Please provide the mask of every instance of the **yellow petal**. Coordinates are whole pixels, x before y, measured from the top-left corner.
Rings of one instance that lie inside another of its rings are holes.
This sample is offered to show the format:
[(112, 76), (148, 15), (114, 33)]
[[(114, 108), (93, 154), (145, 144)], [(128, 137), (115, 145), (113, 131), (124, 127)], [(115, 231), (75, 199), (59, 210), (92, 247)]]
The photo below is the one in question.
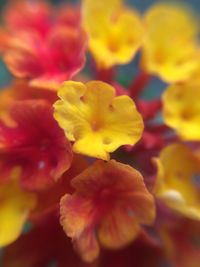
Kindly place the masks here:
[(175, 129), (182, 139), (187, 140), (192, 140), (196, 141), (200, 140), (200, 100), (199, 102), (200, 94), (200, 83), (194, 83), (190, 81), (184, 84), (170, 86), (163, 94), (163, 112), (165, 123), (169, 126)]
[(155, 186), (155, 193), (156, 197), (160, 199), (167, 205), (171, 208), (181, 213), (186, 216), (191, 218), (200, 220), (200, 200), (199, 196), (200, 180), (200, 159), (199, 155), (191, 151), (189, 148), (182, 144), (174, 144), (165, 148), (161, 151), (159, 159), (156, 160), (158, 170), (157, 174), (157, 178)]
[(36, 201), (35, 195), (24, 191), (20, 188), (18, 183), (15, 179), (6, 183), (0, 184), (0, 247), (6, 246), (16, 240), (19, 236), (23, 229), (23, 227), (29, 215), (30, 211), (34, 208)]

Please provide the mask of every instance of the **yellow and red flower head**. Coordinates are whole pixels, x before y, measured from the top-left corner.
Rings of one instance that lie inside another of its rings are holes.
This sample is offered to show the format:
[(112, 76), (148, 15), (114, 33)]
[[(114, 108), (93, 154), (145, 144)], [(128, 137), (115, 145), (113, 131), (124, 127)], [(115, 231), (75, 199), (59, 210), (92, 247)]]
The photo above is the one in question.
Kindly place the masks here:
[(112, 152), (122, 145), (127, 144), (135, 144), (140, 139), (143, 129), (143, 123), (142, 118), (136, 109), (134, 102), (127, 95), (115, 96), (115, 91), (113, 87), (100, 81), (92, 81), (85, 84), (78, 82), (68, 81), (63, 84), (58, 91), (58, 95), (61, 99), (54, 104), (55, 111), (54, 116), (70, 141), (74, 141), (73, 150), (75, 152), (102, 159), (107, 160), (109, 159), (109, 152)]
[[(16, 3), (16, 11), (13, 5), (11, 4), (7, 11), (7, 25), (9, 32), (7, 47), (4, 52), (4, 59), (9, 69), (16, 77), (29, 79), (32, 86), (40, 87), (44, 87), (52, 89), (56, 89), (59, 84), (65, 80), (72, 78), (84, 66), (85, 60), (85, 53), (87, 46), (87, 36), (79, 24), (73, 22), (73, 18), (68, 21), (63, 14), (60, 19), (56, 14), (56, 9), (53, 13), (50, 7), (46, 6), (46, 4), (37, 2)], [(73, 9), (71, 12), (77, 14), (77, 10)], [(27, 14), (23, 17), (21, 16), (21, 12)], [(21, 9), (20, 16), (17, 10)], [(31, 18), (26, 19), (27, 16)]]
[(141, 65), (144, 70), (154, 75), (158, 75), (163, 80), (170, 83), (185, 80), (189, 78), (197, 67), (199, 60), (198, 36), (199, 30), (197, 22), (194, 17), (194, 15), (185, 7), (175, 4), (157, 4), (149, 8), (144, 16), (145, 36), (142, 52), (142, 60)]
[(72, 180), (72, 184), (76, 191), (72, 195), (66, 194), (61, 200), (61, 223), (67, 235), (72, 238), (83, 259), (90, 262), (94, 260), (99, 255), (99, 242), (107, 248), (114, 249), (118, 249), (126, 245), (135, 239), (140, 230), (140, 224), (149, 225), (153, 223), (155, 213), (155, 209), (153, 197), (147, 190), (144, 184), (142, 175), (131, 167), (112, 160), (108, 162), (98, 161)]
[(185, 145), (176, 143), (168, 146), (162, 150), (158, 159), (156, 159), (157, 167), (157, 178), (155, 186), (155, 196), (159, 199), (172, 209), (178, 212), (183, 215), (193, 219), (200, 220), (200, 198), (199, 194), (200, 186), (200, 158), (199, 151), (193, 151)]
[[(18, 0), (9, 2), (2, 13), (2, 25), (0, 29), (0, 53), (7, 68), (17, 79), (7, 85), (0, 94), (0, 250), (3, 246), (0, 263), (4, 267), (41, 267), (55, 265), (59, 267), (99, 267), (116, 266), (156, 267), (167, 264), (179, 267), (199, 267), (200, 253), (200, 124), (200, 74), (199, 25), (194, 15), (187, 7), (176, 4), (160, 3), (149, 8), (142, 18), (137, 10), (127, 7), (122, 0), (82, 0), (82, 6), (69, 4), (51, 5), (49, 0)], [(141, 59), (138, 66), (141, 71), (134, 76), (128, 91), (124, 86), (129, 84), (129, 74), (115, 68), (116, 65), (128, 64), (134, 57), (141, 48)], [(162, 96), (146, 95), (145, 90), (153, 75), (159, 76), (164, 82), (171, 83)], [(87, 42), (92, 59), (86, 67), (83, 73), (77, 74), (84, 67)], [(100, 159), (95, 161), (87, 156)], [(160, 113), (163, 107), (163, 119)]]
[(89, 47), (92, 54), (96, 62), (98, 68), (106, 69), (111, 67), (117, 64), (126, 64), (131, 61), (141, 45), (143, 38), (143, 28), (140, 16), (136, 11), (123, 5), (121, 0), (102, 1), (84, 0), (83, 3), (83, 22), (86, 30), (89, 36)]
[(59, 127), (53, 117), (53, 110), (50, 104), (44, 100), (26, 100), (20, 101), (12, 105), (10, 112), (10, 116), (13, 122), (12, 126), (8, 125), (2, 121), (0, 125), (0, 158), (1, 180), (6, 180), (9, 173), (16, 166), (20, 166), (22, 170), (22, 173), (20, 178), (22, 186), (31, 190), (40, 189), (51, 184), (60, 177), (70, 167), (72, 159), (72, 152), (71, 147), (63, 132)]

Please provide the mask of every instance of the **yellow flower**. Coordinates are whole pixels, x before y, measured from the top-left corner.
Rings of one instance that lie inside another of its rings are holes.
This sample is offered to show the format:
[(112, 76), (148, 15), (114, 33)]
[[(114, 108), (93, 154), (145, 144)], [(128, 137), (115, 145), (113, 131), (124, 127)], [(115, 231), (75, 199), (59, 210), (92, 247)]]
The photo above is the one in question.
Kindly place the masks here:
[(6, 181), (0, 183), (0, 247), (6, 246), (16, 240), (19, 236), (21, 232), (31, 210), (34, 208), (36, 201), (35, 195), (32, 193), (26, 192), (20, 188), (19, 182), (16, 178), (20, 170), (17, 168), (13, 170), (11, 180), (4, 182)]
[(130, 62), (134, 56), (141, 44), (143, 39), (143, 27), (141, 22), (140, 15), (134, 10), (123, 6), (122, 1), (116, 0), (107, 1), (103, 0), (99, 1), (89, 0), (83, 0), (83, 22), (86, 30), (89, 36), (89, 44), (90, 50), (99, 68), (109, 68), (117, 64), (126, 64)]
[(54, 105), (55, 110), (54, 115), (60, 126), (64, 130), (67, 137), (70, 141), (74, 141), (73, 148), (74, 152), (106, 160), (109, 160), (109, 152), (112, 152), (122, 145), (127, 144), (133, 145), (140, 139), (143, 129), (143, 121), (141, 116), (136, 109), (135, 105), (131, 98), (125, 95), (116, 97), (114, 88), (108, 84), (98, 81), (92, 81), (85, 84), (78, 82), (69, 81), (64, 83), (58, 91), (58, 96), (62, 99), (57, 101)]
[(186, 8), (178, 5), (168, 4), (157, 4), (150, 8), (147, 12), (144, 18), (144, 22), (146, 30), (146, 34), (143, 49), (141, 66), (148, 72), (160, 76), (165, 82), (173, 82), (185, 80), (190, 77), (190, 76), (196, 68), (199, 60), (199, 54), (197, 41), (198, 33), (198, 29), (196, 21), (193, 14)]
[(161, 151), (159, 158), (154, 161), (157, 163), (157, 178), (155, 186), (155, 194), (157, 198), (163, 201), (166, 205), (175, 210), (188, 217), (193, 219), (200, 220), (200, 199), (199, 195), (200, 191), (200, 156), (199, 152), (194, 152), (183, 144), (172, 144)]
[(200, 140), (200, 100), (199, 102), (200, 96), (200, 83), (196, 82), (188, 81), (187, 83), (174, 85), (170, 86), (163, 94), (163, 114), (165, 122), (167, 125), (175, 129), (181, 138), (185, 140), (191, 140), (196, 141)]

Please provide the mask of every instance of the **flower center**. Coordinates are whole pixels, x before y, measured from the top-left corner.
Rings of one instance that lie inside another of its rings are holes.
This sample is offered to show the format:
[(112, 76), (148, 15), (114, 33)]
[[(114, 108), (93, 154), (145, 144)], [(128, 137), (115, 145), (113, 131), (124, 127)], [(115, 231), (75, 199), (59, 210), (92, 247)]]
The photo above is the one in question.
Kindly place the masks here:
[(93, 120), (91, 124), (92, 130), (96, 132), (97, 131), (101, 129), (102, 127), (102, 122), (99, 120)]

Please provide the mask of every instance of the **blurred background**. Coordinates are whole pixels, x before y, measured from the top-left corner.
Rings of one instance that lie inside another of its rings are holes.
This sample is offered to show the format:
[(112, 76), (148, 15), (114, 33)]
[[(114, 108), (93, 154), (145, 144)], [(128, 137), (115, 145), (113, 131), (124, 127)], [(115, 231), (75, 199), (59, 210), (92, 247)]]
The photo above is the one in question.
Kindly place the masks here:
[[(172, 3), (177, 2), (181, 4), (185, 4), (189, 6), (197, 15), (197, 17), (200, 10), (200, 1), (198, 0), (190, 0), (186, 1), (186, 0), (183, 1), (179, 0), (180, 1), (168, 0), (163, 1), (157, 0), (125, 0), (125, 2), (129, 4), (131, 6), (137, 9), (142, 13), (143, 12), (151, 5), (155, 3), (162, 2)], [(138, 61), (139, 55), (138, 55), (131, 64), (126, 65), (124, 66), (118, 67), (119, 74), (118, 77), (118, 81), (126, 87), (127, 86), (128, 86), (133, 79), (137, 74), (138, 70)], [(157, 78), (153, 78), (144, 92), (143, 95), (144, 98), (154, 98), (155, 96), (159, 96), (163, 90), (166, 86), (166, 85)], [(1, 60), (0, 61), (0, 88), (5, 87), (7, 86), (12, 78)], [(82, 1), (80, 0), (46, 0), (48, 1), (55, 4), (56, 5), (60, 3), (79, 3)], [(0, 9), (3, 13), (3, 9), (7, 2), (8, 4), (8, 0), (0, 0)], [(102, 1), (100, 0), (93, 0), (96, 1)], [(14, 0), (10, 0), (14, 2), (16, 1)], [(31, 0), (29, 1), (33, 1), (35, 0)], [(85, 71), (87, 72), (87, 68)]]

